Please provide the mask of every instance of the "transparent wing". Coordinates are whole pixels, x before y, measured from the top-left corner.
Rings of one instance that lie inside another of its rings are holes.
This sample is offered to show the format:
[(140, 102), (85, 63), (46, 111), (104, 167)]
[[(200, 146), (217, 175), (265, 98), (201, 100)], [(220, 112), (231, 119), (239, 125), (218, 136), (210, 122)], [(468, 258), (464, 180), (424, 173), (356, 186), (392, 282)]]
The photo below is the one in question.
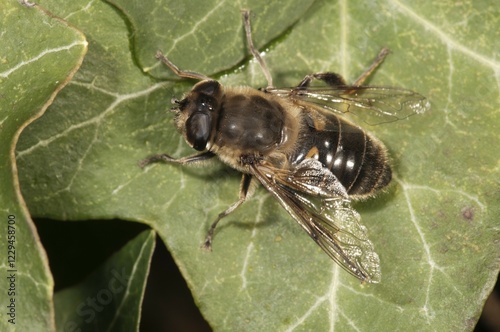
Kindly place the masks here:
[(360, 224), (360, 215), (352, 208), (345, 189), (331, 172), (322, 166), (321, 162), (311, 159), (306, 159), (293, 170), (282, 170), (266, 164), (252, 165), (253, 174), (278, 200), (287, 211), (303, 228), (318, 245), (336, 262), (348, 272), (363, 281), (367, 282), (376, 283), (380, 281), (380, 265), (379, 258), (367, 236), (366, 228)]
[(357, 119), (371, 125), (375, 125), (404, 119), (415, 114), (420, 114), (430, 109), (430, 104), (425, 97), (415, 92), (409, 90), (391, 87), (340, 86), (338, 87), (309, 87), (305, 89), (299, 89), (289, 88), (285, 89), (277, 88), (266, 89), (267, 92), (286, 98), (294, 99), (300, 102), (312, 103), (317, 105), (326, 110), (342, 114), (348, 113)]

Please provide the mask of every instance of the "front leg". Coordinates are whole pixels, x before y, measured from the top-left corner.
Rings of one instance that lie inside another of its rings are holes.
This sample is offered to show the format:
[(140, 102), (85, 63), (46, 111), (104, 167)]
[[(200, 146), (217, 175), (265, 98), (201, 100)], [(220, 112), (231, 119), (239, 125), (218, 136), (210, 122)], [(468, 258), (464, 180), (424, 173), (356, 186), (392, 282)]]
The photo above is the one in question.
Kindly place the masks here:
[(214, 157), (216, 155), (209, 151), (207, 151), (202, 153), (186, 157), (181, 157), (183, 158), (176, 159), (172, 157), (167, 154), (163, 154), (153, 155), (147, 158), (140, 161), (138, 165), (142, 168), (152, 163), (161, 162), (171, 163), (175, 163), (183, 165), (190, 164), (199, 163)]

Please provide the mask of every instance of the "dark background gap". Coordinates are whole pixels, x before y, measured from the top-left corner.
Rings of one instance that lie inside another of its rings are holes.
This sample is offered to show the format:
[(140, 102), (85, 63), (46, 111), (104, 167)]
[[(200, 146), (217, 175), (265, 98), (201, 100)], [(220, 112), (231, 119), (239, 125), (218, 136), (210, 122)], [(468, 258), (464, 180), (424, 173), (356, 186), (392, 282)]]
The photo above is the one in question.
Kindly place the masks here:
[[(49, 258), (49, 263), (54, 279), (56, 292), (60, 290), (77, 284), (83, 280), (129, 241), (143, 231), (149, 228), (143, 224), (116, 220), (91, 221), (77, 222), (64, 222), (45, 219), (34, 219), (43, 245)], [(161, 240), (157, 236), (151, 267), (146, 286), (146, 291), (143, 303), (140, 331), (185, 331), (208, 332), (212, 330), (199, 311), (185, 282), (170, 254)]]
[[(130, 240), (149, 227), (143, 224), (116, 220), (65, 222), (44, 219), (34, 219), (43, 245), (49, 258), (50, 268), (54, 278), (56, 291), (75, 285), (83, 280)], [(157, 237), (149, 276), (147, 281), (145, 297), (143, 302), (140, 332), (159, 331), (208, 332), (212, 330), (199, 311), (185, 282), (170, 254), (161, 240)], [(500, 312), (496, 312), (496, 308), (500, 308), (500, 284), (498, 279), (495, 288), (487, 302), (474, 332), (489, 332), (500, 331)]]

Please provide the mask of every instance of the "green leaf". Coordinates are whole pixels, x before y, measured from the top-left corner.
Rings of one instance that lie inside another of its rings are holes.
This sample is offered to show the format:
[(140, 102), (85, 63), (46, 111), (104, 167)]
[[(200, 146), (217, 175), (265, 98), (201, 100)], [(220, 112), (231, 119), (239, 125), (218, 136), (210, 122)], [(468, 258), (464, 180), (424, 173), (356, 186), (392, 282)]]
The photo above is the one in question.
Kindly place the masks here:
[(141, 306), (155, 243), (155, 233), (151, 231), (144, 231), (121, 249), (104, 263), (101, 267), (79, 284), (56, 293), (54, 300), (56, 313), (56, 323), (58, 330), (63, 331), (74, 330), (78, 327), (82, 331), (133, 331), (138, 330)]
[[(389, 3), (357, 2), (288, 2), (286, 6), (253, 0), (240, 5), (221, 2), (138, 2), (114, 1), (112, 6), (100, 2), (45, 5), (85, 32), (90, 42), (89, 53), (71, 84), (60, 94), (45, 116), (25, 130), (17, 150), (22, 189), (33, 215), (68, 220), (119, 218), (144, 222), (156, 230), (174, 256), (204, 316), (216, 330), (411, 330), (472, 330), (498, 273), (500, 196), (498, 156), (490, 150), (498, 139), (499, 108), (497, 31), (499, 10), (487, 1), (470, 2), (460, 7), (445, 3), (418, 5), (396, 1)], [(367, 127), (389, 148), (396, 176), (392, 188), (372, 200), (356, 204), (382, 262), (382, 282), (377, 285), (362, 285), (332, 262), (262, 188), (249, 201), (223, 221), (217, 229), (212, 254), (199, 249), (212, 220), (238, 198), (239, 174), (216, 162), (201, 169), (158, 164), (141, 171), (136, 162), (151, 154), (166, 152), (178, 157), (194, 153), (174, 129), (169, 100), (187, 91), (193, 82), (180, 81), (153, 59), (159, 48), (180, 68), (198, 71), (220, 80), (225, 85), (265, 86), (266, 82), (256, 62), (247, 55), (239, 7), (251, 9), (255, 43), (264, 53), (276, 86), (293, 86), (311, 72), (336, 71), (352, 81), (366, 68), (383, 45), (393, 51), (371, 79), (372, 85), (391, 85), (414, 90), (428, 97), (433, 108), (428, 112), (396, 123)]]
[(54, 328), (52, 299), (53, 281), (48, 266), (47, 258), (43, 249), (19, 188), (18, 171), (15, 161), (14, 152), (19, 135), (24, 128), (35, 119), (41, 116), (59, 91), (65, 86), (79, 66), (86, 51), (87, 43), (80, 32), (37, 7), (23, 6), (15, 1), (8, 1), (0, 5), (1, 29), (0, 40), (0, 131), (0, 188), (1, 231), (0, 250), (2, 256), (0, 286), (2, 294), (2, 318), (0, 322), (0, 331), (19, 330), (33, 330), (48, 331)]

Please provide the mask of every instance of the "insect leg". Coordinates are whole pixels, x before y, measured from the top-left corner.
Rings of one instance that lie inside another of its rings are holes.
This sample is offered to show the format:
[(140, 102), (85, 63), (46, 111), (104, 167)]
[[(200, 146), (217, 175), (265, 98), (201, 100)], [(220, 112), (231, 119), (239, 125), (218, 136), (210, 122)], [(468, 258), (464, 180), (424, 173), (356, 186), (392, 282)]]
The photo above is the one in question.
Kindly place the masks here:
[(250, 19), (250, 14), (249, 10), (242, 10), (243, 17), (244, 21), (244, 26), (246, 34), (247, 42), (250, 51), (255, 58), (258, 62), (265, 76), (268, 83), (268, 89), (273, 87), (272, 77), (269, 71), (265, 62), (260, 55), (258, 50), (254, 46), (252, 38)]
[[(330, 72), (324, 73), (317, 73), (306, 75), (302, 81), (298, 85), (295, 90), (307, 89), (313, 79), (316, 79), (324, 82), (328, 85), (333, 87), (342, 86), (348, 86), (343, 78), (343, 77), (338, 74)], [(364, 82), (372, 73), (383, 61), (389, 53), (389, 49), (383, 48), (379, 53), (374, 61), (370, 66), (352, 85), (356, 87), (361, 86)]]
[(215, 229), (219, 221), (231, 213), (237, 208), (246, 200), (249, 189), (251, 184), (252, 176), (248, 174), (243, 174), (240, 186), (239, 200), (234, 203), (228, 208), (224, 211), (219, 214), (217, 218), (212, 224), (208, 232), (205, 240), (203, 246), (206, 249), (211, 250), (212, 239), (213, 239)]
[(333, 87), (340, 86), (344, 86), (346, 85), (345, 81), (342, 76), (338, 74), (330, 72), (325, 72), (327, 73), (316, 73), (308, 75), (307, 74), (304, 78), (295, 89), (299, 90), (304, 89), (306, 89), (310, 84), (313, 79), (315, 79), (320, 80), (324, 82), (328, 85)]
[(202, 153), (186, 157), (181, 157), (183, 158), (176, 159), (166, 154), (162, 154), (154, 155), (140, 161), (139, 163), (139, 167), (143, 168), (148, 165), (152, 163), (161, 162), (171, 163), (175, 163), (183, 165), (195, 163), (204, 161), (210, 159), (216, 155), (211, 152), (207, 151)]
[(199, 73), (189, 71), (185, 71), (181, 70), (166, 57), (161, 51), (157, 51), (157, 52), (155, 57), (170, 68), (174, 74), (182, 78), (186, 78), (195, 79), (200, 81), (207, 80), (211, 80), (211, 78)]
[(385, 47), (381, 49), (381, 50), (373, 62), (370, 66), (352, 85), (355, 86), (361, 86), (364, 82), (380, 64), (384, 61), (385, 57), (389, 54), (390, 50)]

